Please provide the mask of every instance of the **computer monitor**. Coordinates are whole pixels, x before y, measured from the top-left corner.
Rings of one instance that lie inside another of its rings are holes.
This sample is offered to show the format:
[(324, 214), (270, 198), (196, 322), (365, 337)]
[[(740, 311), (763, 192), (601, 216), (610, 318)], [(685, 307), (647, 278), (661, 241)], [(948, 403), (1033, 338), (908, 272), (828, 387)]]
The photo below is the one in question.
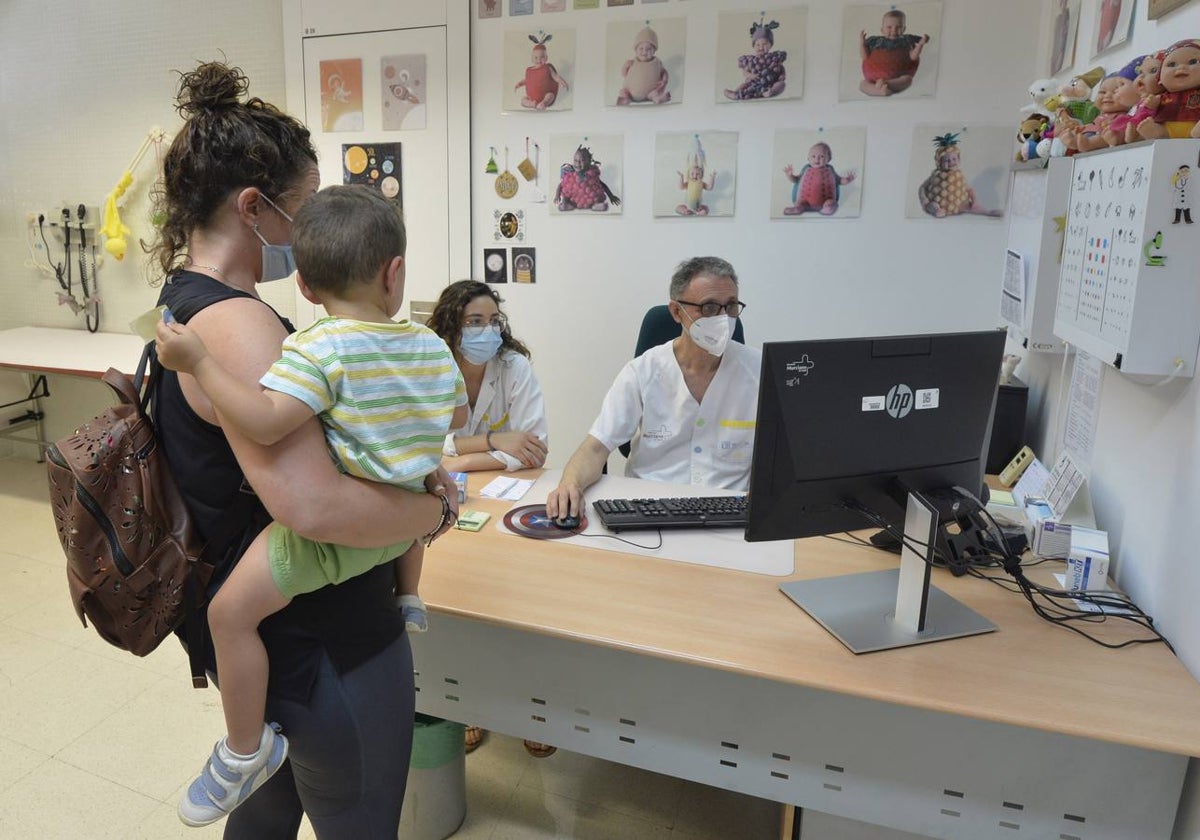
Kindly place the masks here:
[(760, 389), (745, 538), (750, 541), (808, 537), (870, 527), (873, 523), (858, 510), (870, 510), (907, 535), (898, 570), (789, 582), (780, 588), (857, 654), (995, 630), (994, 625), (929, 584), (930, 560), (938, 531), (937, 497), (957, 486), (979, 494), (1006, 335), (1003, 329), (964, 333), (766, 343), (763, 347)]

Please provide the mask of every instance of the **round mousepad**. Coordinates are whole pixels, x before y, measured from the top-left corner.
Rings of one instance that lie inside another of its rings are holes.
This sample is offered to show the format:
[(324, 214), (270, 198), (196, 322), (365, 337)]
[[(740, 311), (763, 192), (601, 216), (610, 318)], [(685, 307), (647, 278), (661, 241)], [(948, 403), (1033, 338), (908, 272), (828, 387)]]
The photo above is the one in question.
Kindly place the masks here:
[(578, 527), (571, 529), (563, 529), (556, 526), (551, 518), (546, 515), (545, 504), (536, 504), (514, 508), (505, 514), (503, 520), (504, 526), (517, 535), (537, 539), (561, 539), (580, 534), (587, 526), (586, 516), (582, 517)]

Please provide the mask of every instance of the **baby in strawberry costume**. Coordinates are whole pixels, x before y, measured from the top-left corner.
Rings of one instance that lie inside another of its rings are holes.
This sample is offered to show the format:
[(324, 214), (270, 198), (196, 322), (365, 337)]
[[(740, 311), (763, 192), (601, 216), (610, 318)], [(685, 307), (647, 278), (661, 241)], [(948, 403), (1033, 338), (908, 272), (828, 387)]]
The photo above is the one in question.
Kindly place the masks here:
[(868, 37), (864, 29), (860, 34), (860, 56), (862, 60), (863, 80), (860, 84), (860, 90), (869, 96), (888, 96), (904, 91), (910, 87), (919, 66), (921, 52), (930, 39), (928, 35), (919, 36), (906, 34), (906, 16), (903, 11), (892, 9), (883, 15), (880, 35)]

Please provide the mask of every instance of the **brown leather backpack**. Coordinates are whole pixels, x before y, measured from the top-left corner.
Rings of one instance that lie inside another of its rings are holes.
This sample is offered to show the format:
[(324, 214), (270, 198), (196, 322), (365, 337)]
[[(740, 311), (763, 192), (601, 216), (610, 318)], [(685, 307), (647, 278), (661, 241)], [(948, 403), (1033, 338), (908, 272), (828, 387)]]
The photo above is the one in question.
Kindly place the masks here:
[[(47, 449), (46, 456), (52, 509), (60, 541), (66, 554), (68, 583), (75, 609), (85, 627), (89, 622), (107, 642), (141, 657), (151, 652), (185, 620), (190, 612), (199, 608), (213, 566), (201, 559), (202, 549), (146, 410), (154, 382), (147, 386), (145, 398), (138, 394), (151, 351), (148, 345), (133, 379), (111, 367), (102, 379), (117, 394), (118, 402)], [(194, 686), (206, 686), (203, 667), (199, 663), (199, 646), (191, 644)]]

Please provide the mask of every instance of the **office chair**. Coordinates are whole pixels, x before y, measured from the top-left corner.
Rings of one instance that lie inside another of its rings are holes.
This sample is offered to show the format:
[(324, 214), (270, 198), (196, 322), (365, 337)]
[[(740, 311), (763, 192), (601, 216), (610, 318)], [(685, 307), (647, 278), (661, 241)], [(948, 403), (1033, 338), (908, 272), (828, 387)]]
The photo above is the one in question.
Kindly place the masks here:
[[(671, 316), (668, 305), (660, 304), (650, 308), (644, 316), (639, 332), (634, 354), (635, 358), (640, 356), (649, 349), (672, 340), (682, 334), (682, 326)], [(743, 326), (739, 317), (735, 323), (732, 340), (745, 344)], [(624, 457), (628, 458), (631, 450), (630, 443), (628, 442), (619, 445), (618, 449)]]

